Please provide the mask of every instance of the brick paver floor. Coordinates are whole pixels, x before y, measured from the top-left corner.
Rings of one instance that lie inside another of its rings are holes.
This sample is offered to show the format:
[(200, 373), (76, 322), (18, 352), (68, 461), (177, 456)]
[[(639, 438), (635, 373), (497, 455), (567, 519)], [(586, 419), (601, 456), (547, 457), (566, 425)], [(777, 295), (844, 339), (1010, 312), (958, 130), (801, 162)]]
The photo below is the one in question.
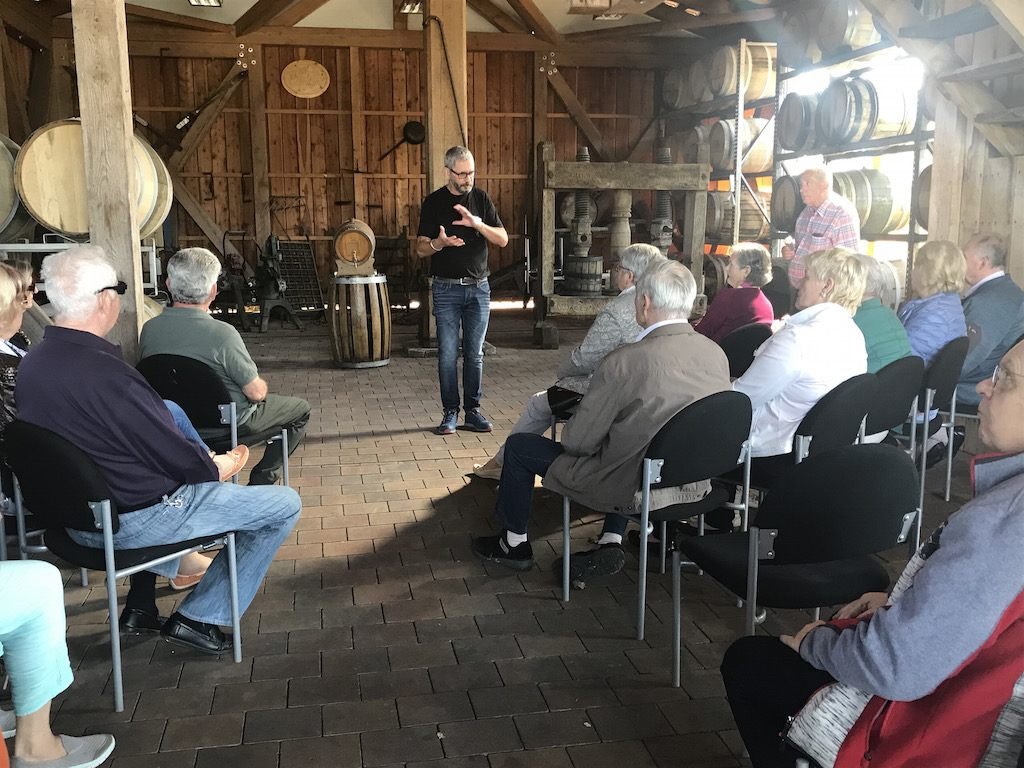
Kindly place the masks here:
[[(560, 499), (539, 488), (531, 532), (539, 565), (523, 575), (481, 565), (470, 554), (470, 538), (491, 531), (496, 483), (469, 478), (466, 471), (495, 452), (528, 395), (549, 385), (558, 362), (582, 335), (583, 323), (564, 323), (562, 350), (538, 350), (531, 346), (528, 312), (496, 312), (488, 338), (498, 349), (485, 363), (485, 410), (497, 427), (489, 436), (465, 432), (442, 438), (429, 433), (439, 418), (435, 359), (408, 359), (397, 350), (411, 338), (411, 327), (396, 325), (396, 353), (387, 367), (357, 371), (332, 368), (325, 325), (313, 324), (303, 333), (278, 327), (245, 337), (272, 391), (306, 397), (314, 407), (306, 438), (292, 458), (292, 482), (305, 502), (301, 519), (243, 620), (244, 660), (239, 665), (194, 654), (153, 639), (128, 638), (124, 648), (126, 711), (112, 713), (104, 592), (100, 575), (85, 589), (68, 570), (67, 611), (75, 683), (55, 704), (55, 728), (72, 734), (110, 730), (116, 737), (115, 768), (293, 768), (297, 766), (503, 768), (594, 768), (743, 765), (742, 747), (724, 699), (718, 668), (723, 651), (741, 632), (742, 617), (732, 598), (707, 578), (685, 575), (683, 682), (679, 690), (669, 686), (669, 577), (650, 576), (646, 641), (633, 638), (634, 559), (621, 575), (591, 584), (563, 605), (551, 567), (560, 545)], [(965, 500), (965, 460), (959, 458), (954, 503), (945, 506), (930, 493), (928, 528)], [(599, 517), (577, 508), (572, 531), (578, 547), (599, 530)], [(772, 613), (764, 628), (773, 634), (802, 625), (807, 613)], [(158, 591), (161, 610), (169, 613), (181, 597), (164, 586)], [(906, 553), (896, 549), (891, 566), (898, 570)], [(933, 491), (941, 481), (937, 471), (929, 482)]]

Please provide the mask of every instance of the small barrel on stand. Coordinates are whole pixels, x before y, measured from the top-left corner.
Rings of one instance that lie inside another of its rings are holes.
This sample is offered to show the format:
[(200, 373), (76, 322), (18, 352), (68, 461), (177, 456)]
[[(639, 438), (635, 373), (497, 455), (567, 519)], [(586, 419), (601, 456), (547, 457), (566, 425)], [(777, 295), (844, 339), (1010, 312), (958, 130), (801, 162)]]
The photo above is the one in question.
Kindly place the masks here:
[(336, 276), (330, 286), (328, 308), (329, 326), (333, 359), (339, 368), (367, 368), (387, 365), (390, 361), (391, 335), (391, 316), (386, 276), (382, 275), (365, 276)]

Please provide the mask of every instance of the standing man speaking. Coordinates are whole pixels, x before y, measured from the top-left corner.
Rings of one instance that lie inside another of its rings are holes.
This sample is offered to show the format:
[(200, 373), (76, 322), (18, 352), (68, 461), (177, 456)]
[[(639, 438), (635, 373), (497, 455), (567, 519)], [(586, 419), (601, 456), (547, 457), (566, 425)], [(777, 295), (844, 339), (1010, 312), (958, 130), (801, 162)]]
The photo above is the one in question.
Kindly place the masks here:
[(460, 406), (457, 367), (460, 326), (462, 331), (463, 361), (463, 403), (465, 410), (464, 428), (478, 432), (491, 432), (492, 426), (479, 410), (482, 395), (483, 345), (489, 320), (490, 290), (488, 279), (488, 242), (503, 248), (508, 242), (508, 235), (488, 194), (474, 186), (475, 162), (472, 154), (465, 146), (455, 146), (446, 151), (444, 163), (448, 174), (448, 183), (427, 196), (422, 205), (416, 247), (417, 257), (431, 256), (432, 295), (433, 313), (436, 319), (438, 344), (438, 369), (443, 416), (435, 432), (443, 436), (456, 432)]

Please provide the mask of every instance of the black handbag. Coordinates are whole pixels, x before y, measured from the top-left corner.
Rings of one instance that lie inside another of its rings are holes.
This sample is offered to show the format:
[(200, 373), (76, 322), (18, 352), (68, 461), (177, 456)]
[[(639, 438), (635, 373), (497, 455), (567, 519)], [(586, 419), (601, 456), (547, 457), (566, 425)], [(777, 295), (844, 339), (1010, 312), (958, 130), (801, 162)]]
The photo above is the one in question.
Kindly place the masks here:
[(548, 404), (553, 415), (557, 417), (566, 419), (570, 417), (579, 403), (583, 398), (583, 394), (555, 385), (548, 388), (547, 393)]

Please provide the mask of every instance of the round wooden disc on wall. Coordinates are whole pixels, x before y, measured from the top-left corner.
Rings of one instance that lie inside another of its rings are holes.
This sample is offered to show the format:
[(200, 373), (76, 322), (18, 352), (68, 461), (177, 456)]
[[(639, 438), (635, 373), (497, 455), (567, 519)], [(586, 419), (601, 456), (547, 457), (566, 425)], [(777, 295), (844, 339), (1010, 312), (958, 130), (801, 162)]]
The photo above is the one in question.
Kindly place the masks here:
[(322, 95), (330, 85), (330, 75), (326, 68), (316, 61), (301, 59), (292, 62), (285, 67), (281, 74), (282, 86), (291, 94), (299, 98), (311, 99)]

